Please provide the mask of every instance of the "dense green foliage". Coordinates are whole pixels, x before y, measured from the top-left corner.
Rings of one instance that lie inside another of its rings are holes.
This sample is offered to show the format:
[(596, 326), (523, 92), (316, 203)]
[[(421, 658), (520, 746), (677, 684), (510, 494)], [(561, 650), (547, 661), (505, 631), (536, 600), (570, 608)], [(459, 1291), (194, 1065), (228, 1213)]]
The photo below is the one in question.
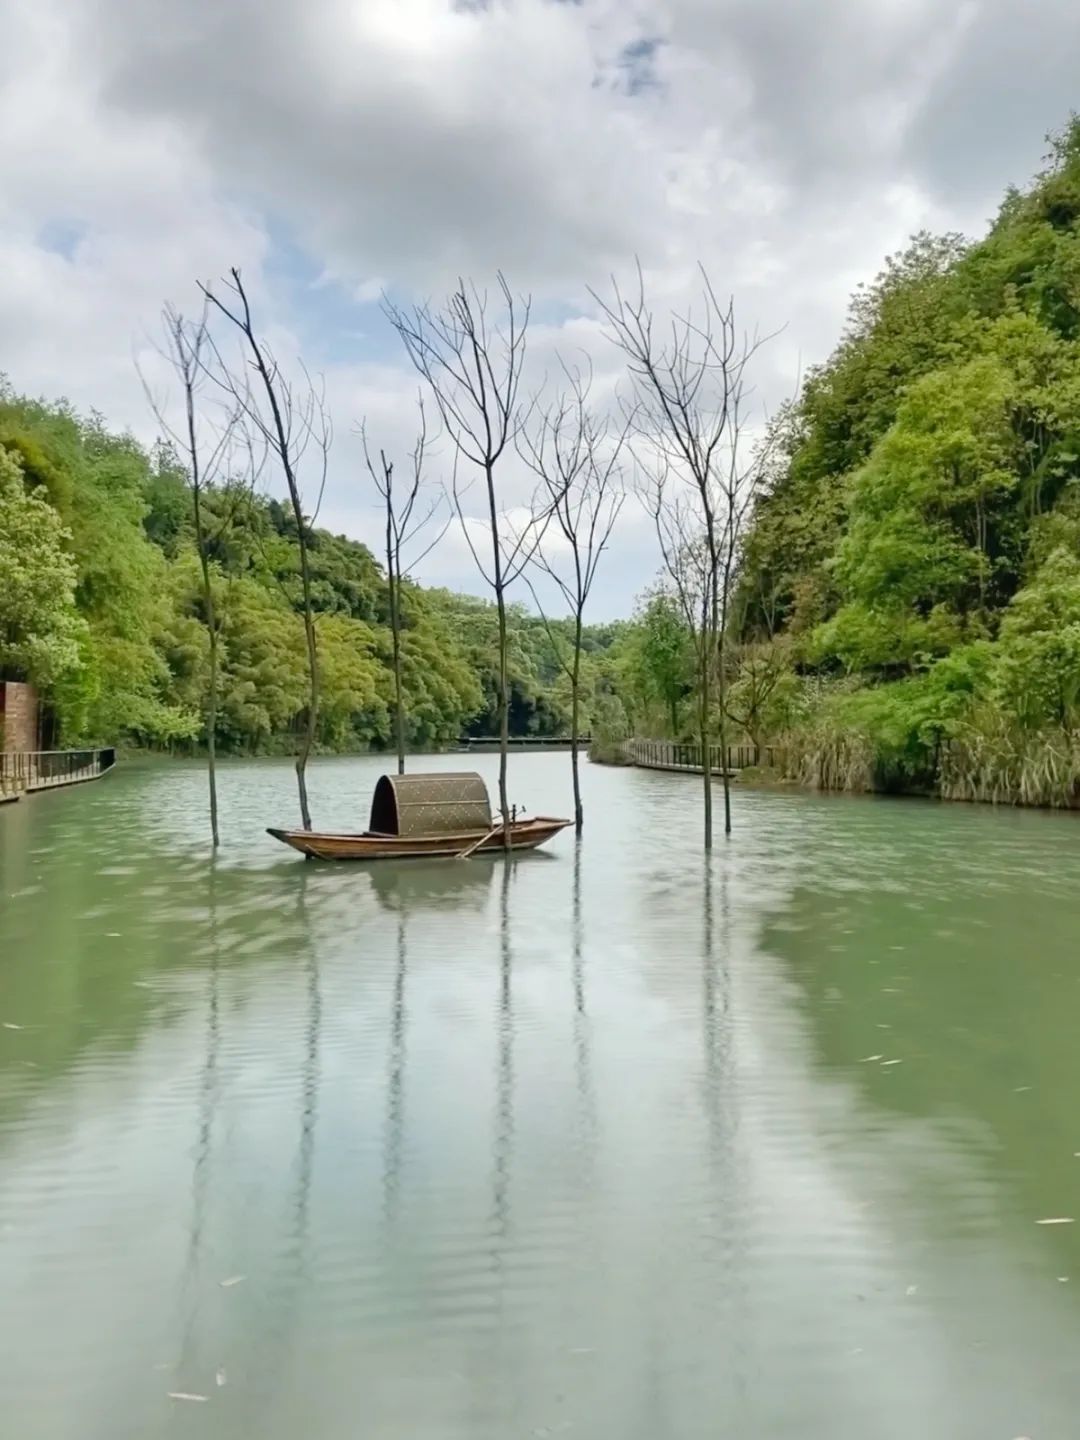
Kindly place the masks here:
[[(149, 454), (129, 437), (110, 433), (98, 417), (81, 418), (67, 406), (28, 401), (6, 389), (0, 392), (0, 675), (36, 683), (54, 715), (56, 743), (126, 742), (159, 747), (196, 747), (204, 737), (208, 646), (189, 485), (175, 458), (163, 447)], [(287, 507), (226, 484), (204, 494), (221, 662), (217, 739), (222, 750), (245, 753), (287, 750), (304, 721), (307, 686), (295, 524)], [(366, 546), (314, 528), (308, 544), (322, 678), (318, 741), (324, 749), (382, 748), (391, 744), (391, 643), (385, 575)], [(494, 734), (497, 657), (495, 608), (485, 601), (404, 584), (403, 649), (409, 745), (417, 749), (442, 746), (462, 734)], [(568, 725), (568, 692), (553, 645), (566, 643), (573, 628), (513, 609), (511, 734), (564, 734)], [(613, 686), (609, 654), (619, 627), (594, 627), (586, 632), (586, 719), (597, 694)]]
[(920, 234), (853, 303), (847, 333), (829, 362), (811, 374), (801, 397), (778, 421), (782, 462), (757, 511), (744, 558), (740, 629), (757, 654), (781, 644), (788, 658), (785, 713), (774, 718), (803, 777), (833, 786), (932, 788), (956, 796), (1070, 804), (1080, 783), (1080, 121), (1055, 141), (1048, 166), (1027, 192), (1010, 191), (986, 239), (974, 245)]
[(33, 673), (46, 683), (54, 682), (78, 665), (80, 626), (74, 603), (75, 565), (64, 544), (69, 539), (59, 516), (42, 494), (26, 488), (18, 456), (0, 448), (0, 595), (4, 596), (0, 612), (0, 668), (17, 673)]

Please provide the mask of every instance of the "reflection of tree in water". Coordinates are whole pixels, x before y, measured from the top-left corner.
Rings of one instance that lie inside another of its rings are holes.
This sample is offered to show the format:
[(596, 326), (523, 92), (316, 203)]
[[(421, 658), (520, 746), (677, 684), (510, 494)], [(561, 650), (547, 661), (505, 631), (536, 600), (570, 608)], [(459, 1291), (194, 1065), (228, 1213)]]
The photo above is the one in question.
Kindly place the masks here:
[(319, 1103), (322, 1000), (318, 959), (311, 941), (312, 921), (308, 905), (308, 886), (317, 883), (318, 877), (310, 864), (291, 867), (295, 876), (295, 911), (299, 922), (295, 928), (303, 954), (294, 957), (301, 962), (305, 1003), (299, 1085), (299, 1133), (294, 1163), (295, 1187), (284, 1237), (284, 1264), (274, 1273), (279, 1287), (268, 1293), (260, 1311), (260, 1342), (257, 1365), (268, 1405), (273, 1403), (279, 1388), (288, 1388), (294, 1337), (302, 1325), (302, 1307), (309, 1266), (310, 1216)]
[(748, 1398), (747, 1324), (751, 1300), (746, 1270), (743, 1231), (749, 1201), (737, 1146), (739, 1117), (732, 995), (732, 960), (735, 941), (733, 908), (731, 903), (729, 866), (722, 863), (717, 896), (713, 873), (714, 857), (705, 855), (702, 888), (702, 1003), (705, 1117), (707, 1126), (710, 1181), (710, 1203), (706, 1248), (710, 1274), (722, 1276), (726, 1303), (732, 1313), (725, 1327), (737, 1354), (728, 1357), (731, 1362), (731, 1383), (742, 1401)]
[(509, 891), (516, 862), (504, 859), (501, 880), (499, 910), (499, 998), (497, 1019), (496, 1099), (493, 1150), (493, 1232), (496, 1242), (493, 1253), (496, 1269), (501, 1272), (502, 1246), (508, 1232), (509, 1217), (508, 1194), (513, 1135), (513, 1046), (512, 959), (509, 919)]
[(404, 1129), (404, 1086), (406, 1059), (406, 982), (407, 960), (406, 914), (403, 909), (398, 916), (397, 945), (390, 1022), (390, 1040), (387, 1085), (387, 1111), (384, 1144), (383, 1179), (383, 1204), (384, 1224), (394, 1226), (398, 1217)]
[(383, 1217), (385, 1226), (393, 1227), (399, 1219), (404, 1142), (407, 1051), (407, 1029), (408, 915), (424, 908), (482, 910), (487, 900), (498, 860), (477, 856), (462, 864), (452, 860), (390, 862), (372, 866), (368, 878), (380, 906), (398, 915), (396, 954), (389, 1023), (386, 1117), (383, 1152)]
[[(197, 1128), (192, 1175), (192, 1216), (182, 1292), (186, 1316), (179, 1350), (178, 1377), (199, 1366), (190, 1383), (197, 1389), (206, 1383), (206, 1371), (223, 1358), (200, 1355), (200, 1320), (210, 1285), (217, 1286), (223, 1276), (203, 1274), (208, 1212), (215, 1196), (214, 1155), (215, 1121), (221, 1097), (220, 1056), (223, 1039), (221, 992), (223, 946), (219, 928), (220, 884), (217, 856), (210, 861), (207, 916), (205, 1053), (199, 1090)], [(295, 1261), (289, 1280), (292, 1296), (279, 1295), (268, 1301), (263, 1313), (270, 1317), (261, 1357), (266, 1375), (275, 1376), (297, 1320), (296, 1303), (306, 1273), (319, 1086), (319, 1056), (322, 1010), (318, 963), (311, 945), (305, 945), (303, 976), (307, 1002), (300, 1079), (300, 1127), (295, 1164), (296, 1184), (288, 1235)], [(295, 902), (302, 936), (310, 934), (307, 901), (308, 867), (297, 867)]]
[(720, 926), (723, 954), (718, 966), (716, 943), (717, 916), (711, 860), (707, 856), (704, 863), (702, 902), (702, 981), (703, 1050), (705, 1065), (705, 1106), (709, 1129), (711, 1159), (716, 1163), (724, 1159), (724, 1103), (729, 1097), (725, 1071), (730, 1071), (730, 971), (729, 967), (730, 919), (727, 872), (725, 867), (721, 877), (720, 910)]
[[(308, 946), (305, 961), (307, 1004), (307, 1020), (301, 1090), (302, 1098), (301, 1127), (298, 1151), (298, 1186), (296, 1212), (296, 1231), (300, 1272), (305, 1269), (309, 1224), (309, 1214), (318, 1102), (319, 1072), (319, 1045), (321, 1029), (322, 1004), (318, 963), (313, 947)], [(305, 885), (302, 881), (298, 894), (298, 908), (304, 920), (306, 934), (308, 921), (306, 906)]]
[(586, 1006), (583, 911), (582, 906), (582, 837), (578, 834), (575, 845), (572, 881), (572, 946), (573, 1036), (576, 1090), (578, 1106), (579, 1144), (582, 1152), (584, 1188), (588, 1189), (594, 1166), (597, 1126), (595, 1099), (592, 1083), (589, 1043), (590, 1039), (590, 1023)]
[(210, 1191), (214, 1120), (219, 1096), (219, 1065), (221, 1038), (220, 1009), (220, 946), (218, 926), (218, 857), (215, 852), (209, 861), (207, 907), (207, 940), (205, 1002), (205, 1051), (199, 1088), (197, 1111), (197, 1133), (192, 1174), (190, 1231), (182, 1285), (182, 1305), (186, 1312), (179, 1349), (179, 1368), (181, 1373), (193, 1361), (193, 1352), (198, 1350), (197, 1333), (203, 1277), (201, 1273), (207, 1207)]
[[(503, 867), (501, 922), (503, 956), (501, 964), (502, 1007), (508, 1010), (510, 989), (506, 896), (510, 868), (499, 858), (476, 856), (461, 864), (453, 860), (413, 861), (372, 866), (368, 878), (380, 905), (398, 916), (396, 954), (389, 1021), (386, 1118), (383, 1149), (383, 1220), (391, 1228), (399, 1219), (405, 1127), (408, 1010), (407, 1003), (408, 955), (408, 922), (410, 914), (423, 909), (484, 909), (497, 867)], [(509, 1038), (500, 1022), (500, 1051), (509, 1065)], [(500, 1101), (496, 1108), (501, 1116), (507, 1107)]]

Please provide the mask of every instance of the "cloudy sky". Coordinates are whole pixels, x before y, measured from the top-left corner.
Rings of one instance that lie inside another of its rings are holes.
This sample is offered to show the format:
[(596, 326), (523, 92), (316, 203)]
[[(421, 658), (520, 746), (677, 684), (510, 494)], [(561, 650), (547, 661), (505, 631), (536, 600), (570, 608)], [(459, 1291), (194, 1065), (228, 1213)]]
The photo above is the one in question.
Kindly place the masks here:
[[(783, 331), (761, 357), (756, 383), (762, 404), (775, 405), (836, 340), (849, 291), (920, 226), (979, 234), (1009, 181), (1024, 182), (1045, 153), (1044, 135), (1080, 103), (1080, 14), (1072, 0), (561, 0), (0, 0), (0, 366), (19, 390), (68, 397), (149, 439), (154, 433), (133, 361), (148, 352), (162, 300), (192, 306), (195, 281), (240, 265), (280, 358), (299, 356), (325, 376), (337, 433), (322, 521), (363, 539), (378, 533), (351, 429), (363, 415), (376, 442), (401, 450), (411, 434), (416, 382), (378, 306), (383, 289), (401, 301), (442, 294), (460, 272), (488, 282), (498, 267), (535, 302), (531, 350), (535, 376), (548, 370), (557, 354), (592, 354), (601, 387), (614, 385), (618, 360), (604, 344), (587, 292), (641, 260), (658, 307), (685, 297), (699, 257), (749, 328)], [(596, 612), (624, 614), (656, 565), (646, 521), (628, 505)], [(420, 571), (430, 581), (476, 589), (466, 546), (451, 535)]]

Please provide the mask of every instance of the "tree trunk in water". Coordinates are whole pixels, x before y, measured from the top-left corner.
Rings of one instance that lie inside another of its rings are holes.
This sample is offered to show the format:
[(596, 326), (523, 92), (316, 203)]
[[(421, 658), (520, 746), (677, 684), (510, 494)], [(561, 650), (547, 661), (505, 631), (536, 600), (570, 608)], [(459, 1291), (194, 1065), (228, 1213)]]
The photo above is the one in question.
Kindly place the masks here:
[(305, 607), (305, 625), (310, 681), (310, 696), (304, 738), (295, 764), (303, 830), (310, 831), (312, 827), (306, 782), (306, 766), (313, 746), (317, 723), (318, 677), (316, 638), (314, 622), (310, 607), (310, 589), (306, 553), (302, 548), (302, 570)]
[(507, 782), (509, 733), (508, 648), (505, 602), (500, 578), (499, 586), (497, 590), (499, 633), (499, 685), (500, 731), (499, 801), (503, 819), (503, 833), (504, 849), (509, 853), (511, 840), (509, 825), (510, 821)]
[(405, 774), (404, 708), (400, 637), (400, 615), (396, 566), (390, 581), (390, 598), (393, 651), (393, 663), (395, 690), (395, 723), (398, 775)]
[(704, 846), (707, 851), (711, 850), (713, 842), (711, 758), (709, 748), (709, 708), (710, 690), (708, 672), (709, 657), (706, 651), (706, 663), (701, 677), (700, 738), (702, 754), (704, 815)]
[(318, 672), (316, 636), (311, 600), (310, 575), (301, 496), (290, 453), (289, 435), (265, 355), (254, 335), (247, 298), (240, 281), (239, 271), (234, 268), (231, 272), (244, 306), (244, 320), (241, 327), (246, 337), (263, 384), (273, 419), (277, 453), (286, 479), (297, 535), (300, 563), (309, 674), (309, 702), (305, 735), (296, 762), (296, 771), (303, 829), (308, 831), (312, 829), (306, 782), (306, 766), (314, 741), (317, 725), (318, 689)]
[(580, 666), (582, 631), (582, 615), (579, 607), (576, 617), (575, 632), (575, 646), (572, 682), (571, 762), (573, 786), (575, 827), (579, 836), (583, 828), (583, 807), (581, 799), (579, 772), (579, 725), (580, 703)]
[(729, 770), (728, 766), (726, 722), (722, 702), (720, 712), (720, 743), (723, 784), (724, 816), (724, 835), (729, 837), (732, 832), (730, 786)]
[(209, 809), (213, 848), (218, 848), (220, 843), (216, 781), (216, 724), (218, 693), (218, 641), (216, 620), (202, 512), (199, 458), (196, 435), (193, 391), (190, 385), (187, 390), (187, 414), (189, 445), (192, 463), (193, 511), (209, 638), (209, 679), (206, 720), (208, 772)]
[(489, 506), (489, 521), (492, 539), (494, 591), (496, 596), (498, 620), (499, 657), (500, 756), (499, 775), (499, 802), (502, 813), (504, 849), (508, 855), (511, 847), (510, 818), (507, 785), (507, 771), (509, 735), (508, 638), (501, 549), (500, 548), (493, 465), (489, 462), (486, 467), (486, 481)]
[(218, 693), (218, 646), (213, 603), (208, 581), (206, 595), (209, 632), (209, 654), (210, 662), (209, 685), (206, 721), (207, 739), (209, 806), (213, 848), (217, 848), (220, 844), (216, 782), (216, 725)]
[(723, 603), (718, 616), (714, 607), (716, 671), (724, 809), (724, 833), (727, 838), (732, 832), (730, 783), (728, 765), (727, 742), (726, 679), (724, 646), (727, 630), (728, 605), (727, 601), (731, 585), (730, 564), (727, 565), (723, 579)]

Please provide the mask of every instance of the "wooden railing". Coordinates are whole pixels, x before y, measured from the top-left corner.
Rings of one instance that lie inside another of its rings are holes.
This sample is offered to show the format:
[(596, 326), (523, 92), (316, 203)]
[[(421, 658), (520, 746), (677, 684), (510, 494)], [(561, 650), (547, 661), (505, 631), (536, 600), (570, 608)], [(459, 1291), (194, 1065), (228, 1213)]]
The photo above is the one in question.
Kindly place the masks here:
[(0, 753), (0, 794), (7, 796), (56, 788), (98, 778), (112, 768), (116, 759), (115, 748), (109, 747), (95, 749)]
[[(527, 735), (509, 737), (508, 744), (510, 749), (540, 749), (571, 748), (572, 740), (571, 736), (547, 736)], [(481, 736), (464, 736), (458, 740), (458, 750), (483, 750), (498, 749), (500, 744), (499, 737)], [(579, 746), (584, 750), (588, 748), (592, 738), (589, 732), (578, 735)]]
[[(626, 756), (636, 765), (647, 768), (703, 773), (703, 748), (699, 744), (633, 739), (625, 743)], [(724, 765), (720, 745), (707, 746), (709, 769), (718, 774), (725, 768), (730, 772), (756, 766), (772, 767), (778, 760), (778, 751), (772, 746), (739, 745), (726, 747), (726, 766)]]

